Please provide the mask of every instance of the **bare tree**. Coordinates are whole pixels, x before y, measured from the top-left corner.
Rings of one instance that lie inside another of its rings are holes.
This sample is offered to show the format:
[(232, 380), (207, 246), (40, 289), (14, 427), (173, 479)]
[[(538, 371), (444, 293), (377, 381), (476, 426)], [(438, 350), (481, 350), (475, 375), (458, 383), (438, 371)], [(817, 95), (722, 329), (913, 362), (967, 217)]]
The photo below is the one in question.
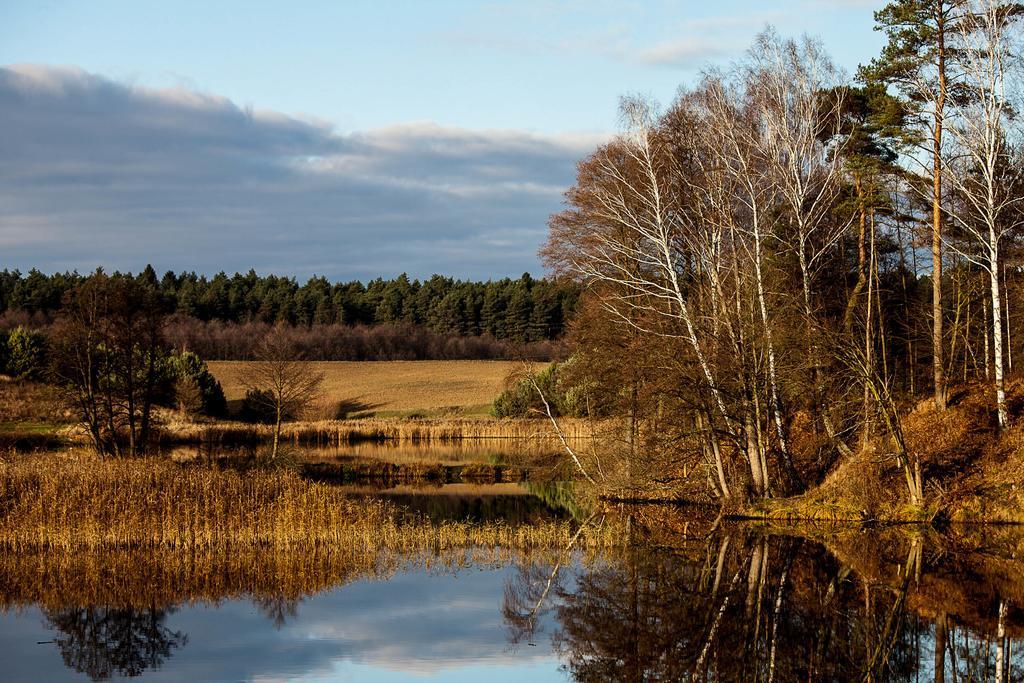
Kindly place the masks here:
[(165, 315), (162, 303), (156, 292), (131, 278), (122, 276), (110, 277), (98, 271), (69, 292), (52, 336), (53, 367), (55, 377), (101, 455), (143, 455), (150, 444), (154, 421), (153, 407), (167, 390), (169, 379), (166, 362), (167, 350), (162, 334)]
[(317, 372), (312, 364), (301, 359), (299, 351), (289, 338), (285, 328), (279, 325), (269, 331), (259, 344), (255, 360), (247, 364), (242, 382), (248, 391), (248, 397), (259, 404), (274, 417), (274, 429), (270, 460), (274, 461), (278, 454), (282, 423), (287, 418), (296, 416), (311, 405), (319, 396), (324, 376), (322, 372)]
[(771, 30), (757, 36), (747, 73), (748, 89), (755, 96), (761, 125), (755, 142), (772, 175), (771, 181), (795, 238), (794, 245), (799, 266), (808, 361), (811, 368), (814, 405), (830, 438), (845, 452), (849, 451), (840, 440), (824, 406), (821, 350), (816, 345), (818, 316), (814, 295), (816, 278), (825, 261), (849, 227), (850, 221), (835, 220), (833, 214), (841, 192), (843, 140), (839, 135), (844, 93), (838, 87), (843, 77), (833, 64), (819, 42), (805, 37), (799, 41), (781, 39)]
[[(833, 84), (834, 72), (815, 44), (783, 43), (769, 33), (761, 39), (776, 55), (729, 74), (708, 73), (696, 91), (682, 95), (667, 115), (656, 118), (652, 104), (636, 98), (623, 101), (626, 134), (596, 153), (587, 163), (586, 219), (553, 223), (553, 231), (570, 269), (589, 283), (601, 283), (602, 303), (611, 315), (640, 334), (678, 340), (696, 371), (690, 380), (698, 395), (692, 403), (718, 495), (726, 499), (733, 494), (724, 460), (730, 450), (718, 442), (723, 437), (745, 454), (752, 491), (759, 497), (772, 494), (768, 452), (774, 450), (782, 491), (800, 487), (790, 452), (788, 430), (790, 415), (784, 401), (779, 334), (786, 325), (786, 306), (795, 299), (779, 296), (771, 287), (790, 278), (784, 271), (793, 256), (800, 265), (802, 311), (814, 317), (813, 282), (821, 261), (843, 232), (826, 217), (838, 194), (838, 164), (828, 152), (820, 122), (837, 120), (820, 114), (818, 90)], [(813, 334), (805, 334), (806, 356), (814, 356)], [(798, 66), (801, 76), (795, 82), (789, 70)]]

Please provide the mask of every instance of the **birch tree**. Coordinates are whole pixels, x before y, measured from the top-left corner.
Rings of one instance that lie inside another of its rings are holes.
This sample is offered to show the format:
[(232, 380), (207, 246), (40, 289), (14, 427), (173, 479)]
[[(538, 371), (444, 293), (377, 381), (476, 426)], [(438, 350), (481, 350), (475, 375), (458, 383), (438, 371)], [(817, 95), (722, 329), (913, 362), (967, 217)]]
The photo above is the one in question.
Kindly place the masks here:
[(839, 88), (842, 76), (825, 53), (819, 42), (805, 37), (799, 41), (780, 39), (774, 32), (766, 31), (756, 39), (748, 69), (749, 85), (756, 99), (761, 131), (758, 141), (772, 176), (772, 182), (795, 242), (794, 246), (799, 264), (807, 359), (812, 372), (813, 409), (829, 436), (843, 450), (848, 451), (839, 439), (823, 401), (823, 359), (815, 340), (820, 331), (814, 293), (816, 275), (849, 227), (849, 221), (835, 220), (834, 214), (841, 190), (843, 156), (846, 139), (840, 136), (841, 112), (844, 107), (845, 91)]
[(952, 217), (976, 250), (959, 249), (962, 255), (983, 269), (989, 276), (991, 305), (994, 387), (999, 427), (1005, 427), (1008, 422), (1005, 392), (1003, 327), (1005, 304), (1001, 295), (1000, 278), (1000, 247), (1002, 239), (1020, 227), (1019, 213), (1014, 210), (1022, 197), (1016, 192), (1021, 166), (1019, 155), (1019, 138), (1012, 124), (1016, 63), (1015, 47), (1019, 35), (1015, 23), (1020, 11), (1019, 5), (1001, 0), (971, 0), (965, 7), (966, 17), (959, 22), (959, 50), (963, 73), (964, 96), (958, 98), (952, 108), (956, 118), (949, 131), (956, 142), (952, 151), (950, 179), (965, 210), (952, 213)]

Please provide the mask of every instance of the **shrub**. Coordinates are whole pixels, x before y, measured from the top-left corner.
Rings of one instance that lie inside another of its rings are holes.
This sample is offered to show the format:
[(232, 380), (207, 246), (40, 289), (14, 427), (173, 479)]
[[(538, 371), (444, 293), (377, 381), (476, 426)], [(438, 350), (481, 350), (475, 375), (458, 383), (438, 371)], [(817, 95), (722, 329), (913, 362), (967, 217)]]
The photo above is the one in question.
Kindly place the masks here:
[(579, 417), (586, 415), (585, 403), (579, 400), (580, 392), (560, 381), (559, 370), (564, 365), (555, 362), (531, 377), (525, 377), (511, 384), (494, 402), (491, 409), (492, 416), (499, 418), (513, 417), (518, 418), (545, 413), (544, 401), (541, 399), (540, 392), (546, 400), (554, 416)]
[(175, 379), (175, 405), (185, 412), (201, 413), (213, 417), (221, 417), (227, 414), (227, 404), (221, 385), (210, 372), (205, 362), (196, 354), (189, 351), (185, 351), (171, 357), (172, 373)]
[[(239, 418), (244, 421), (265, 424), (273, 424), (277, 421), (274, 406), (274, 398), (270, 391), (257, 389), (248, 389), (239, 412)], [(282, 415), (282, 420), (286, 421), (295, 419), (295, 415)]]
[(7, 358), (6, 365), (10, 375), (18, 379), (37, 379), (43, 376), (46, 359), (45, 348), (45, 338), (42, 333), (19, 326), (10, 333), (7, 340)]

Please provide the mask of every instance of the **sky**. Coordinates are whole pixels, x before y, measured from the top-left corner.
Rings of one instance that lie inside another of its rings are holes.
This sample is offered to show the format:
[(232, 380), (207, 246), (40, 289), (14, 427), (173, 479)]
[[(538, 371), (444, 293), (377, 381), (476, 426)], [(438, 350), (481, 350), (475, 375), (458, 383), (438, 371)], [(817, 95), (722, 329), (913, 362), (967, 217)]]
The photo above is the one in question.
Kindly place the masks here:
[(316, 273), (338, 280), (439, 273), (478, 280), (544, 272), (535, 254), (545, 238), (547, 217), (560, 209), (577, 161), (618, 130), (618, 97), (637, 92), (667, 103), (707, 65), (725, 65), (742, 55), (756, 33), (771, 24), (784, 36), (819, 36), (838, 64), (851, 72), (882, 46), (871, 16), (885, 2), (866, 0), (675, 0), (364, 1), (216, 2), (121, 0), (0, 0), (0, 268), (138, 270), (151, 262), (157, 270), (256, 271), (306, 278)]

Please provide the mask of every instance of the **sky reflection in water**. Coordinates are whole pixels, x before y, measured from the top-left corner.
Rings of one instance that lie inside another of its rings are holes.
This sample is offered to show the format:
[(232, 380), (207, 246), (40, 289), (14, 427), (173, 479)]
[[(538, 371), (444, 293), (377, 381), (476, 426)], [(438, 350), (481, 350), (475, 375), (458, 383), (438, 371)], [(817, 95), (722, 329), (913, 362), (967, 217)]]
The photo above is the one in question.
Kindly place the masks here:
[(807, 539), (793, 533), (770, 535), (751, 527), (698, 528), (684, 512), (644, 509), (632, 517), (621, 547), (567, 556), (559, 550), (409, 558), (401, 556), (385, 567), (343, 556), (279, 554), (248, 558), (237, 555), (185, 558), (175, 555), (101, 557), (0, 556), (0, 678), (13, 681), (102, 679), (127, 674), (154, 681), (524, 681), (679, 681), (696, 676), (718, 681), (964, 681), (1024, 679), (1024, 543), (1024, 531), (1003, 527), (949, 529), (945, 534), (906, 527), (871, 531), (847, 526)]
[[(291, 615), (285, 614), (282, 623), (275, 625), (274, 615), (247, 600), (228, 600), (217, 606), (185, 605), (165, 617), (165, 629), (187, 634), (187, 643), (173, 650), (157, 669), (146, 669), (143, 679), (157, 681), (301, 680), (306, 681), (397, 681), (409, 679), (471, 681), (565, 680), (547, 637), (535, 639), (536, 645), (510, 645), (502, 615), (502, 597), (513, 568), (465, 568), (453, 574), (424, 571), (399, 572), (387, 581), (362, 580), (300, 601)], [(85, 680), (84, 675), (66, 667), (54, 642), (55, 631), (46, 627), (46, 616), (36, 607), (17, 613), (0, 614), (0, 655), (6, 680)]]

